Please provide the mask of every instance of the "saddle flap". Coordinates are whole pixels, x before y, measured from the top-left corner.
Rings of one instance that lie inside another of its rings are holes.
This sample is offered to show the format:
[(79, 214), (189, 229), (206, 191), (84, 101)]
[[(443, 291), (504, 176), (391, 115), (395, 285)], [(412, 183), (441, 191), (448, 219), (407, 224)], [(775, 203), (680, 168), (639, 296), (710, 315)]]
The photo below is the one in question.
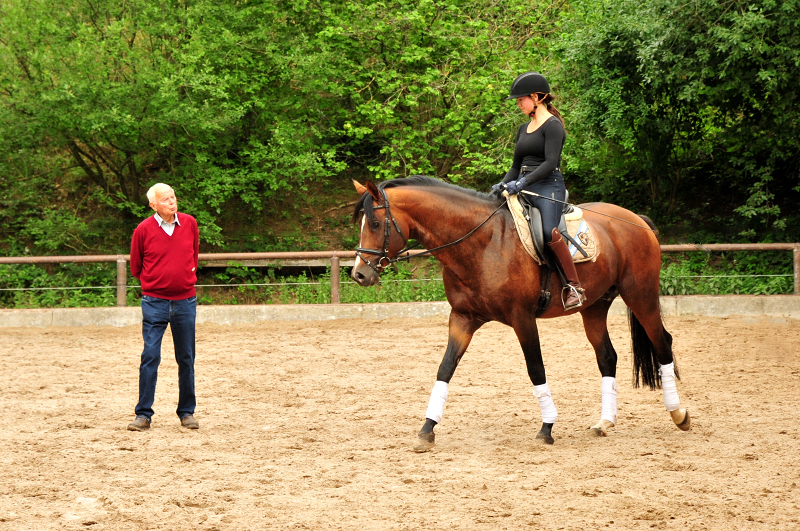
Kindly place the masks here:
[[(507, 202), (513, 217), (521, 242), (530, 256), (540, 265), (546, 263), (545, 243), (540, 211), (525, 201), (520, 201), (518, 195), (507, 196)], [(557, 229), (570, 241), (568, 246), (574, 262), (594, 261), (599, 253), (598, 247), (590, 226), (583, 217), (583, 211), (578, 207), (573, 207), (572, 211), (562, 215)], [(580, 248), (573, 244), (578, 243)]]

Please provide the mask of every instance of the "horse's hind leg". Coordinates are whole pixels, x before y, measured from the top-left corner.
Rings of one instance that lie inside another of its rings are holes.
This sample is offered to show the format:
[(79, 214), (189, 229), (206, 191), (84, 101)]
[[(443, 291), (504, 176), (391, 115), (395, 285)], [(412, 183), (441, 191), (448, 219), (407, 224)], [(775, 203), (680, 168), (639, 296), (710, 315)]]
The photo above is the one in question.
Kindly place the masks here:
[(595, 351), (597, 362), (601, 375), (601, 417), (599, 422), (590, 428), (595, 435), (606, 436), (609, 429), (617, 424), (617, 385), (616, 376), (617, 354), (612, 344), (608, 333), (607, 322), (607, 317), (610, 306), (616, 296), (616, 291), (612, 289), (605, 296), (581, 312), (586, 334)]
[(434, 385), (426, 412), (426, 420), (421, 430), (418, 434), (418, 440), (414, 449), (418, 452), (429, 451), (433, 446), (435, 440), (434, 427), (442, 420), (445, 403), (447, 399), (449, 383), (461, 358), (466, 350), (475, 332), (483, 323), (472, 319), (464, 315), (452, 311), (449, 320), (449, 332), (447, 348), (437, 373), (437, 380)]
[(634, 384), (638, 387), (640, 376), (643, 383), (653, 389), (661, 386), (665, 406), (676, 426), (685, 432), (691, 428), (689, 411), (680, 407), (680, 401), (677, 391), (676, 381), (679, 377), (672, 351), (672, 337), (664, 328), (660, 310), (657, 276), (656, 281), (650, 283), (650, 289), (629, 290), (620, 290), (622, 296), (629, 308), (629, 320), (631, 330), (635, 380)]

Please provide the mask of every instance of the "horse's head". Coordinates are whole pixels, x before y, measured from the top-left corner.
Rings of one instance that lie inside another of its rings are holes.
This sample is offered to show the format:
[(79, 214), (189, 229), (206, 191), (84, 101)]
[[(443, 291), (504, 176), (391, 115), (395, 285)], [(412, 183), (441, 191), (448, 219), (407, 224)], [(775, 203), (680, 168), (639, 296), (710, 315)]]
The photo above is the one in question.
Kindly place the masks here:
[(385, 190), (368, 181), (365, 186), (353, 180), (357, 192), (361, 193), (361, 198), (356, 206), (353, 218), (353, 222), (360, 222), (360, 234), (356, 260), (351, 276), (358, 284), (365, 287), (374, 285), (378, 283), (380, 273), (393, 262), (393, 259), (405, 246), (408, 229), (404, 230), (392, 212)]

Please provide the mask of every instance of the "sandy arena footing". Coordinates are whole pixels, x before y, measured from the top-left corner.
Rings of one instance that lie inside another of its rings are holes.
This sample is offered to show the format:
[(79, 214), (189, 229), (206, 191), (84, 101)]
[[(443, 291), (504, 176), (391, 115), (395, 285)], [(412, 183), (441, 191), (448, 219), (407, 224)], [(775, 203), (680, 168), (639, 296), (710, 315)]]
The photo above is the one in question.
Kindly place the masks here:
[(588, 428), (600, 419), (601, 377), (578, 315), (539, 322), (547, 378), (559, 413), (552, 447), (534, 439), (542, 419), (519, 345), (511, 328), (492, 322), (479, 330), (455, 373), (434, 449), (421, 455), (412, 451), (447, 340), (447, 319), (397, 317), (198, 325), (196, 363), (199, 431), (182, 429), (176, 414), (177, 374), (169, 331), (165, 339), (152, 428), (144, 433), (126, 431), (137, 398), (141, 329), (139, 325), (20, 327), (0, 330), (0, 410), (0, 529), (11, 531), (48, 530), (370, 530), (443, 529), (495, 530), (542, 529), (795, 530), (800, 528), (800, 433), (796, 419), (800, 382), (800, 321), (782, 317), (744, 317), (666, 316), (665, 325), (672, 335), (682, 381), (678, 385), (682, 405), (692, 412), (692, 431), (678, 431), (664, 408), (660, 391), (632, 388), (630, 339), (625, 316), (611, 315), (609, 331), (619, 356), (618, 375), (619, 420), (606, 437), (595, 437)]

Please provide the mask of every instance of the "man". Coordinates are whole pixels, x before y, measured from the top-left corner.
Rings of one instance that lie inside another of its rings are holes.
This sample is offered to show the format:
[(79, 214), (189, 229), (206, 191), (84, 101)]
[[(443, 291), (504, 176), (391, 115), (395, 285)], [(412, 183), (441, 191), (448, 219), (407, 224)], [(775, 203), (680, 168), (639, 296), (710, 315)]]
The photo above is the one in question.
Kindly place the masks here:
[(161, 358), (161, 342), (168, 323), (171, 327), (179, 378), (179, 398), (176, 412), (185, 428), (198, 430), (199, 424), (193, 415), (196, 403), (194, 377), (196, 298), (195, 287), (199, 248), (199, 232), (195, 217), (178, 212), (175, 193), (170, 186), (158, 182), (147, 193), (149, 203), (155, 214), (141, 222), (133, 233), (130, 264), (132, 275), (140, 280), (142, 291), (142, 331), (144, 342), (139, 375), (139, 400), (135, 409), (136, 419), (127, 426), (130, 431), (143, 431), (150, 428), (158, 369)]

